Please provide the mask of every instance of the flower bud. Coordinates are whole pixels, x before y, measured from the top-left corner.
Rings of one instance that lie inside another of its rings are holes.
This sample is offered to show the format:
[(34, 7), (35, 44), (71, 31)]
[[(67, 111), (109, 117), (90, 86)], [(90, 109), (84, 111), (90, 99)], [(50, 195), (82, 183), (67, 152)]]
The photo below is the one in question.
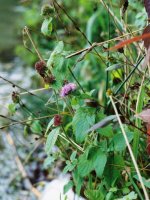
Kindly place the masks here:
[(54, 116), (54, 126), (60, 126), (62, 123), (62, 117), (61, 116), (57, 114), (57, 115)]
[(44, 61), (39, 61), (35, 63), (35, 68), (40, 75), (44, 78), (45, 76), (46, 69), (46, 65)]
[(19, 93), (15, 92), (13, 92), (12, 95), (12, 101), (15, 103), (19, 103), (20, 101)]

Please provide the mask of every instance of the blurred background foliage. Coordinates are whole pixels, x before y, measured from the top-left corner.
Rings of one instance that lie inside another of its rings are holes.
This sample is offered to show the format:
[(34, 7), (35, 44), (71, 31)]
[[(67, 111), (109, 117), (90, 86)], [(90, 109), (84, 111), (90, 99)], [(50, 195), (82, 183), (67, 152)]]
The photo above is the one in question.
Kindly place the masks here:
[[(44, 58), (47, 59), (59, 40), (64, 41), (66, 51), (71, 54), (75, 51), (89, 46), (87, 40), (82, 36), (81, 32), (76, 29), (72, 21), (65, 14), (62, 9), (56, 8), (56, 13), (54, 14), (53, 25), (53, 31), (51, 37), (45, 37), (41, 32), (41, 27), (43, 19), (41, 15), (41, 9), (42, 5), (49, 3), (53, 4), (53, 1), (49, 0), (38, 0), (34, 1), (30, 0), (22, 0), (18, 1), (10, 0), (0, 0), (0, 56), (0, 60), (2, 64), (1, 68), (6, 72), (8, 77), (14, 72), (19, 73), (13, 69), (21, 69), (23, 77), (20, 83), (28, 82), (27, 89), (37, 89), (45, 85), (34, 69), (35, 62), (37, 62), (38, 58), (30, 42), (26, 36), (24, 36), (22, 30), (26, 25), (29, 29), (33, 40)], [(121, 23), (116, 26), (116, 22), (114, 20), (109, 14), (106, 8), (101, 4), (99, 0), (58, 0), (59, 4), (64, 8), (66, 12), (86, 36), (89, 42), (93, 43), (96, 42), (101, 42), (119, 36), (123, 31), (123, 24), (120, 15), (121, 0), (106, 0), (105, 2), (114, 13)], [(86, 55), (83, 61), (78, 62), (78, 58), (74, 57), (70, 62), (71, 67), (77, 62), (77, 64), (74, 72), (83, 87), (89, 92), (94, 89), (100, 92), (101, 100), (103, 104), (103, 94), (105, 89), (106, 71), (105, 72), (106, 66), (115, 64), (123, 59), (122, 54), (110, 53), (102, 51), (109, 46), (107, 44), (97, 48), (97, 50), (105, 63), (98, 57), (94, 51)], [(147, 18), (143, 4), (143, 1), (129, 0), (129, 7), (127, 15), (125, 16), (125, 20), (128, 25), (128, 32), (142, 29), (147, 23)], [(39, 116), (41, 109), (43, 115), (49, 112), (40, 101), (39, 99), (28, 95), (23, 97), (23, 100), (33, 112)], [(121, 82), (121, 76), (114, 72), (114, 73), (110, 75), (111, 78), (109, 84), (112, 86)], [(35, 165), (41, 165), (40, 161), (35, 162), (37, 155), (29, 161), (33, 161), (36, 170), (39, 169)], [(42, 93), (38, 92), (44, 99), (48, 99), (49, 95), (48, 93)], [(133, 61), (137, 56), (136, 48), (132, 50)], [(13, 63), (12, 67), (7, 67), (4, 63)], [(33, 177), (33, 183), (42, 179), (39, 176), (35, 181)], [(31, 149), (26, 148), (27, 153), (29, 153)], [(40, 155), (42, 161), (45, 155)], [(115, 44), (114, 42), (110, 42), (111, 46)], [(22, 158), (25, 159), (26, 156), (23, 154)], [(32, 177), (35, 172), (30, 174), (32, 179)], [(19, 59), (16, 65), (16, 58)], [(131, 56), (128, 51), (127, 56)], [(28, 116), (25, 112), (24, 117)], [(140, 30), (138, 34), (143, 33)], [(28, 147), (28, 144), (23, 146)], [(31, 171), (33, 170), (29, 169), (27, 170)]]

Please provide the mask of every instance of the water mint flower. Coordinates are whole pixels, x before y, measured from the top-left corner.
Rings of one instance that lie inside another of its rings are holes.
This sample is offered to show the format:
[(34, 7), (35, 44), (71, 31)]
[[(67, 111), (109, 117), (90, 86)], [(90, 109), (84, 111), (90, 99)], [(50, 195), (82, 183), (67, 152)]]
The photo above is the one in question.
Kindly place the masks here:
[(67, 96), (69, 94), (73, 91), (76, 90), (76, 86), (77, 88), (76, 84), (72, 83), (69, 83), (65, 84), (62, 88), (60, 92), (60, 96), (63, 97)]

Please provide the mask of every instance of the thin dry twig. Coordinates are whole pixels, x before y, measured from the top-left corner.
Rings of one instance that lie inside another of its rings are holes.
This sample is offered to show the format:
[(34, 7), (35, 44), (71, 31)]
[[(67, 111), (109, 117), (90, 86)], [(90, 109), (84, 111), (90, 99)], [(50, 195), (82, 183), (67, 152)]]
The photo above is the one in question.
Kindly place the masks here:
[(110, 100), (112, 104), (116, 115), (121, 129), (123, 135), (127, 146), (132, 160), (134, 166), (138, 176), (139, 180), (141, 184), (141, 186), (143, 190), (145, 198), (145, 200), (149, 200), (149, 196), (147, 192), (146, 188), (143, 182), (142, 177), (140, 173), (140, 170), (139, 169), (136, 161), (131, 147), (129, 142), (125, 131), (123, 125), (119, 116), (119, 114), (117, 110), (116, 106), (113, 100), (112, 96), (109, 96)]
[(6, 138), (9, 144), (13, 150), (13, 151), (15, 155), (15, 157), (14, 158), (19, 171), (24, 179), (26, 179), (29, 186), (30, 191), (39, 199), (40, 199), (41, 195), (41, 193), (32, 185), (30, 180), (29, 179), (25, 169), (21, 161), (21, 160), (18, 155), (14, 141), (11, 135), (9, 134), (11, 133), (6, 133)]

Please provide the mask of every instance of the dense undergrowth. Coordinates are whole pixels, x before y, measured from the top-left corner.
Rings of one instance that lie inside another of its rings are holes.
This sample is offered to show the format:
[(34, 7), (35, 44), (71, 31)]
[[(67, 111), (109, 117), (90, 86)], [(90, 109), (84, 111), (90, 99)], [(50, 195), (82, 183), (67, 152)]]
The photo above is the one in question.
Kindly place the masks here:
[[(28, 65), (35, 66), (35, 84), (36, 93), (33, 94), (27, 91), (28, 97), (22, 96), (21, 92), (21, 88), (15, 89), (12, 95), (12, 102), (9, 106), (10, 115), (14, 116), (20, 111), (22, 106), (26, 111), (26, 115), (22, 114), (22, 122), (25, 135), (36, 134), (39, 140), (44, 142), (47, 156), (43, 164), (47, 169), (52, 168), (57, 160), (61, 160), (64, 166), (63, 173), (70, 173), (71, 177), (70, 181), (64, 188), (65, 193), (72, 187), (77, 194), (83, 196), (88, 200), (140, 199), (144, 200), (148, 198), (150, 186), (149, 177), (150, 173), (149, 156), (147, 149), (147, 132), (145, 126), (141, 120), (135, 117), (136, 114), (149, 107), (150, 86), (149, 81), (149, 67), (142, 68), (142, 64), (145, 56), (146, 50), (142, 41), (135, 42), (114, 51), (107, 51), (108, 48), (118, 43), (138, 35), (142, 35), (144, 29), (147, 25), (147, 15), (142, 1), (123, 1), (119, 0), (111, 1), (96, 0), (86, 1), (82, 0), (74, 1), (66, 1), (51, 1), (51, 3), (42, 5), (35, 2), (25, 1), (24, 6), (25, 11), (24, 14), (23, 39), (24, 46), (22, 45), (16, 47), (16, 52)], [(47, 92), (47, 96), (39, 96), (38, 91), (42, 86)], [(57, 150), (52, 147), (57, 146)]]

